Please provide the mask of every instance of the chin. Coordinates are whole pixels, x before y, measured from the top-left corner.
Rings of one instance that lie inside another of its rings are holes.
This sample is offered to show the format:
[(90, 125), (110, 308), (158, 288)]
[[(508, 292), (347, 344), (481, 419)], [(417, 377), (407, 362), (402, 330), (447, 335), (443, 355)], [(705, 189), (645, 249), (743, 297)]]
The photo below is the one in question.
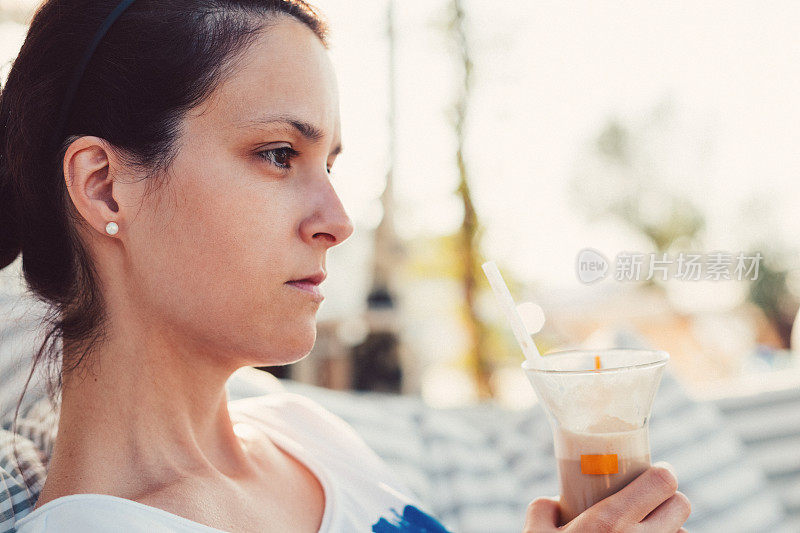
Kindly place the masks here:
[[(285, 365), (297, 362), (306, 357), (312, 351), (316, 338), (316, 323), (311, 329), (304, 325), (296, 328), (297, 334), (285, 337), (277, 342), (271, 341), (269, 347), (261, 353), (260, 359), (267, 359), (258, 362), (258, 366), (270, 366)], [(267, 354), (266, 358), (263, 356)]]

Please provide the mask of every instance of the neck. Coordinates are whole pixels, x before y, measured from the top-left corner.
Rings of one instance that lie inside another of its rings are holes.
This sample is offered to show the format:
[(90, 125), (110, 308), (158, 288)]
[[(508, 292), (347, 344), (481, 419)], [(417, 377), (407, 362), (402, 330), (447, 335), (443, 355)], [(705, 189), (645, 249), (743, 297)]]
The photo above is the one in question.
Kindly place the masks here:
[[(226, 380), (236, 368), (231, 362), (186, 341), (150, 325), (133, 320), (125, 320), (126, 329), (114, 333), (78, 370), (63, 376), (63, 383), (59, 429), (48, 471), (48, 482), (52, 475), (62, 486), (54, 491), (65, 494), (81, 492), (109, 493), (133, 499), (161, 489), (188, 477), (239, 478), (247, 475), (250, 464), (241, 441), (234, 432), (227, 406)], [(65, 359), (73, 356), (65, 346)]]

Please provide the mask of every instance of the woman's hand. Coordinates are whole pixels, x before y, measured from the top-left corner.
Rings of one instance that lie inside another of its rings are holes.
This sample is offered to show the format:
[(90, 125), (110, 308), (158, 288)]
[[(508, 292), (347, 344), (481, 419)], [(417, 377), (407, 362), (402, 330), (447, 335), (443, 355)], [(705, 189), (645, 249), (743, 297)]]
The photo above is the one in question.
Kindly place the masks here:
[(580, 532), (613, 533), (633, 532), (640, 533), (686, 533), (682, 526), (689, 517), (691, 510), (690, 502), (685, 495), (677, 491), (678, 484), (677, 479), (671, 467), (665, 463), (658, 463), (650, 468), (618, 492), (595, 504), (564, 526), (559, 528), (560, 508), (557, 499), (539, 498), (529, 504), (523, 533)]

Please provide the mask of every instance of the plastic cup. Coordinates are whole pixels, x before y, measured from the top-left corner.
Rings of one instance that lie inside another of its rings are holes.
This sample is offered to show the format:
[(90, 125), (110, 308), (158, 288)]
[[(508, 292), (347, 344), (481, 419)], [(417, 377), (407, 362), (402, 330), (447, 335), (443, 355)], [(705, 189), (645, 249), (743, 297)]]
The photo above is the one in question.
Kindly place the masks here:
[(537, 360), (526, 360), (522, 366), (547, 414), (553, 434), (555, 454), (560, 481), (560, 499), (562, 523), (567, 523), (589, 507), (621, 489), (650, 466), (650, 452), (648, 428), (653, 400), (669, 357), (665, 351), (614, 349), (610, 350), (577, 350), (549, 353)]

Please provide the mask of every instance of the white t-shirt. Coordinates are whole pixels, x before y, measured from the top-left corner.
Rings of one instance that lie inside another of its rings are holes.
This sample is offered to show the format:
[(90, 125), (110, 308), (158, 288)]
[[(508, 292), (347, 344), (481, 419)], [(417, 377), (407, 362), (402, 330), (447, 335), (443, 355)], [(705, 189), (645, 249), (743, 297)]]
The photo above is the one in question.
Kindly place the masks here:
[[(278, 392), (229, 402), (229, 411), (233, 422), (247, 422), (263, 429), (274, 443), (306, 466), (319, 480), (325, 493), (325, 508), (319, 533), (338, 533), (375, 532), (382, 533), (426, 531), (430, 533), (446, 532), (444, 528), (434, 519), (414, 506), (410, 493), (347, 423), (307, 398), (293, 393)], [(76, 494), (55, 498), (16, 522), (18, 533), (57, 532), (61, 533), (108, 532), (153, 533), (168, 532), (217, 533), (221, 531), (161, 509), (123, 498), (104, 494)]]

